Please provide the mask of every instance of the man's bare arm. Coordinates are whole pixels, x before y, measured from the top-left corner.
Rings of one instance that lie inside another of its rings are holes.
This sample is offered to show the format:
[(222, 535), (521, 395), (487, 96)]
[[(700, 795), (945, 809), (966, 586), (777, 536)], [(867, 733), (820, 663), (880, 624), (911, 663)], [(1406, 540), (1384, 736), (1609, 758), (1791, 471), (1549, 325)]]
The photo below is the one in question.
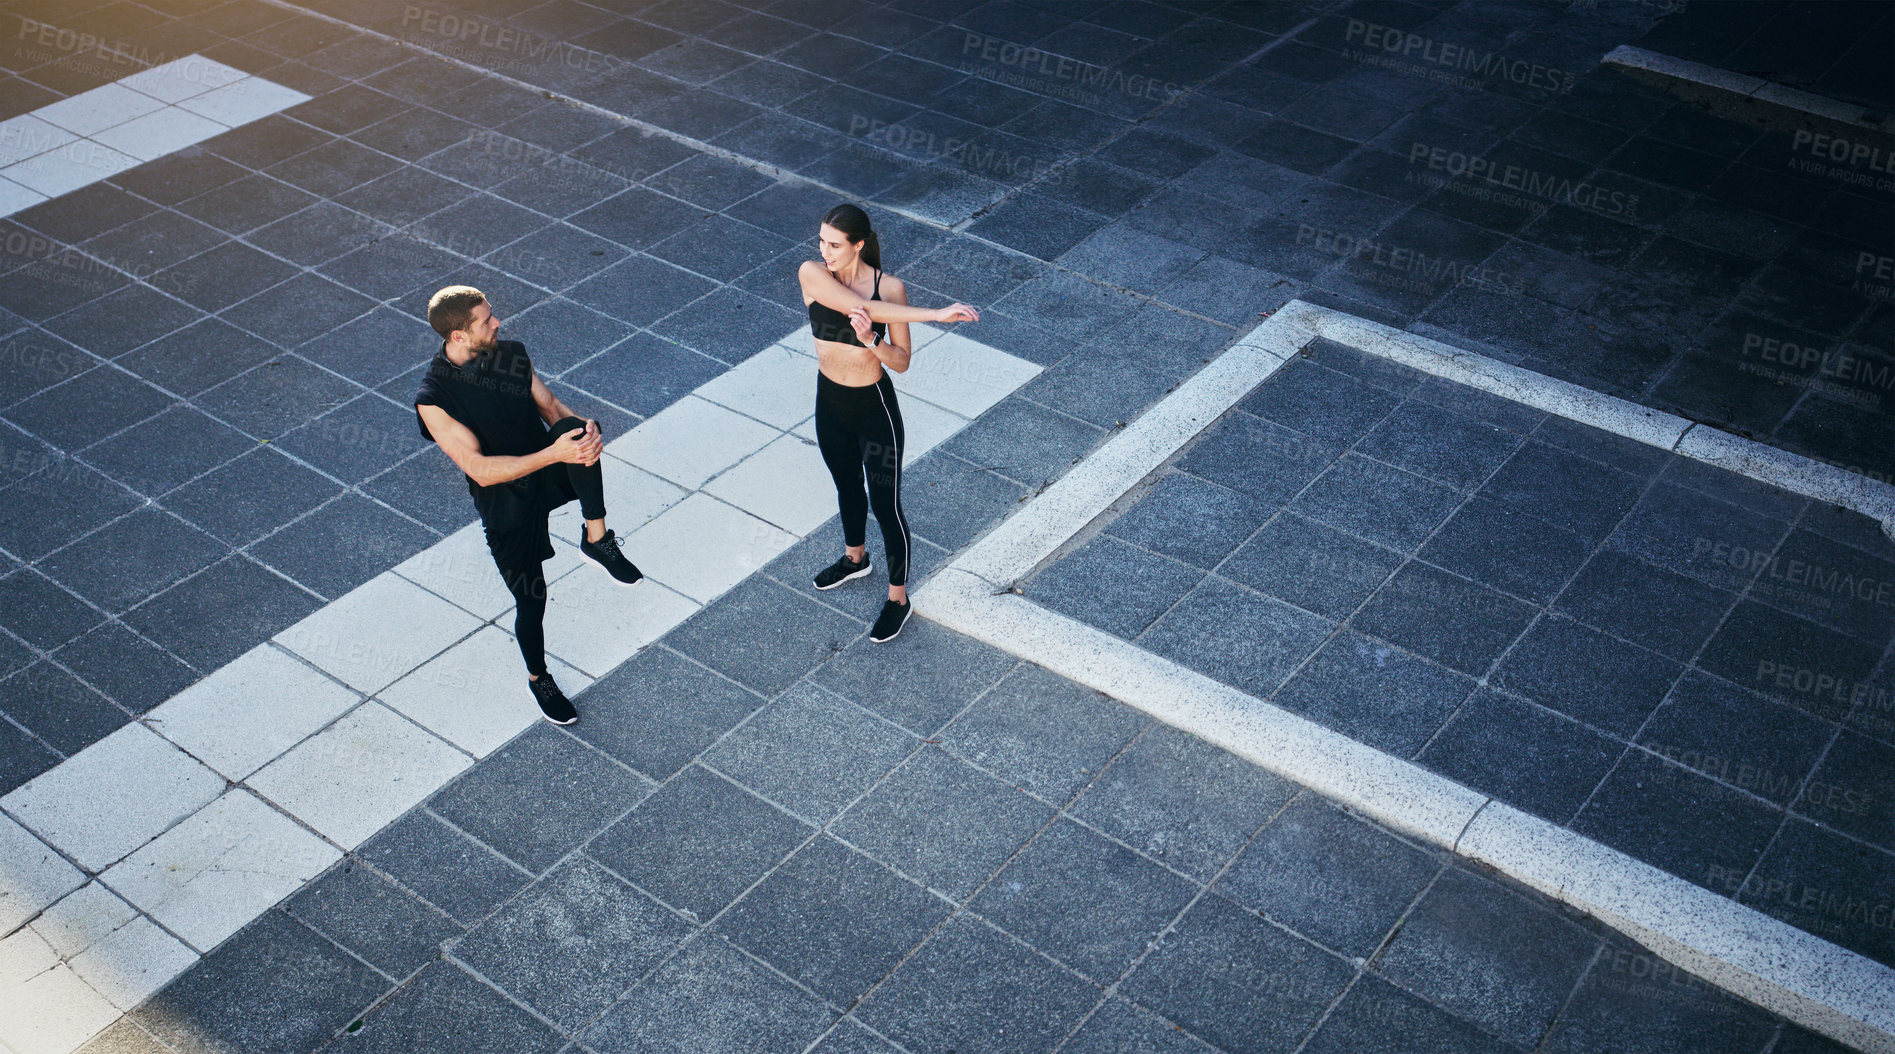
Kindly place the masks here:
[(565, 433), (546, 449), (533, 454), (520, 456), (487, 455), (482, 453), (475, 434), (438, 406), (423, 403), (418, 408), (423, 421), (439, 446), (462, 471), (483, 487), (516, 480), (554, 463), (589, 463), (597, 458), (596, 438), (587, 444), (583, 433)]

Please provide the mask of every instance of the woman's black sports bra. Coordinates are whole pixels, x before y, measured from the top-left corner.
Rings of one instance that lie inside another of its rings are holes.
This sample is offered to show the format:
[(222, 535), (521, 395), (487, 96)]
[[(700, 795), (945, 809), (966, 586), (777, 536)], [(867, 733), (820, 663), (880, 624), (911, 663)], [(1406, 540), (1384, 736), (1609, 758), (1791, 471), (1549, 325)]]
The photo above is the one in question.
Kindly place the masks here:
[[(807, 307), (813, 335), (816, 339), (864, 347), (849, 322), (848, 316), (824, 305), (819, 301), (812, 301)], [(887, 336), (887, 323), (878, 322), (873, 324), (873, 330), (885, 341)], [(875, 273), (874, 286), (870, 300), (879, 300), (879, 284), (881, 273), (878, 269)]]

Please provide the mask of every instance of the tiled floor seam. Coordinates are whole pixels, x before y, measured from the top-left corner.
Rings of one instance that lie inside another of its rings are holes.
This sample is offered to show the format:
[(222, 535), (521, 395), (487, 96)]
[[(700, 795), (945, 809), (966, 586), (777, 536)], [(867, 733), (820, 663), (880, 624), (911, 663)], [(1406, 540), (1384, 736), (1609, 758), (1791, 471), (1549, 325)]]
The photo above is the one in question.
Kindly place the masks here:
[[(1414, 831), (1603, 918), (1720, 985), (1812, 1028), (1882, 1049), (1895, 1049), (1895, 1014), (1873, 1002), (1870, 993), (1885, 989), (1888, 968), (1481, 795), (1471, 795), (1455, 836), (1440, 832), (1401, 795), (1378, 798), (1363, 772), (1321, 774), (1322, 748), (1296, 760), (1275, 758), (1262, 744), (1222, 742), (1242, 755), (1349, 802), (1365, 802), (1371, 815)], [(929, 579), (921, 592), (932, 618), (1102, 691), (1142, 696), (1153, 677), (1199, 685), (1204, 700), (1182, 703), (1175, 687), (1136, 704), (1192, 724), (1248, 696), (1012, 595), (991, 596), (995, 586), (1008, 586), (1187, 441), (1125, 431), (1042, 495)], [(1347, 331), (1357, 337), (1340, 342), (1414, 367), (1431, 358), (1425, 371), (1487, 390), (1501, 378), (1539, 397), (1522, 399), (1509, 390), (1492, 392), (1690, 456), (1679, 441), (1688, 428), (1656, 431), (1627, 404), (1427, 341), (1416, 351), (1417, 338), (1294, 301), (1225, 353), (1265, 353), (1242, 387), (1215, 363), (1140, 419), (1152, 431), (1182, 421), (1201, 427), (1219, 415), (1181, 409), (1167, 415), (1165, 403), (1231, 405), (1311, 338)], [(1275, 735), (1353, 743), (1321, 727), (1263, 704)], [(1420, 768), (1376, 751), (1395, 765), (1386, 776), (1401, 784), (1454, 786)], [(1699, 942), (1714, 935), (1674, 913), (1682, 908), (1690, 918), (1706, 913), (1738, 927), (1713, 939), (1719, 950), (1706, 953)], [(1800, 949), (1786, 962), (1762, 953), (1758, 941)], [(1632, 887), (1600, 886), (1609, 871)], [(1588, 877), (1578, 889), (1567, 878), (1576, 866)], [(1821, 976), (1809, 973), (1818, 959), (1830, 963)], [(1616, 898), (1616, 905), (1593, 899), (1603, 894)], [(1741, 954), (1741, 967), (1722, 957)]]

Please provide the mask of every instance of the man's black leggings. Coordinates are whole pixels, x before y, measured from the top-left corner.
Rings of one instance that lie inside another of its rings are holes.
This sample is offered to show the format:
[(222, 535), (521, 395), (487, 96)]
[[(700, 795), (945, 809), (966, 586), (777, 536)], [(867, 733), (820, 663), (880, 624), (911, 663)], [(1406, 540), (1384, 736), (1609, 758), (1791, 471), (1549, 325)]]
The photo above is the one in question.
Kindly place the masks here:
[(857, 387), (839, 384), (822, 375), (818, 375), (815, 426), (819, 449), (836, 485), (845, 545), (864, 545), (867, 513), (872, 505), (884, 536), (890, 585), (905, 586), (909, 567), (910, 535), (900, 498), (901, 461), (905, 442), (905, 432), (893, 383), (885, 371), (877, 384)]
[[(554, 464), (538, 471), (547, 475), (542, 490), (550, 494), (551, 505), (534, 524), (488, 538), (496, 565), (516, 604), (514, 628), (516, 640), (529, 673), (536, 677), (546, 673), (543, 622), (547, 599), (547, 585), (543, 573), (543, 560), (551, 554), (545, 516), (553, 509), (577, 497), (584, 519), (597, 519), (605, 517), (601, 464), (597, 462), (589, 466), (571, 463)], [(586, 428), (585, 420), (568, 416), (552, 427), (551, 436)]]

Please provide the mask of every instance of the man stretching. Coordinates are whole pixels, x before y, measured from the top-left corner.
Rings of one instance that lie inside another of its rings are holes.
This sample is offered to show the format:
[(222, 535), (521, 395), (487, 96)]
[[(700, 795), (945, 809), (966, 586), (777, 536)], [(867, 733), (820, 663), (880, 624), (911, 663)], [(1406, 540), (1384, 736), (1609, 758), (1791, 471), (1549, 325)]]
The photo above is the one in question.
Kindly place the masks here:
[(480, 290), (452, 285), (433, 294), (427, 309), (428, 324), (443, 337), (443, 348), (433, 358), (414, 399), (422, 435), (436, 443), (465, 474), (493, 559), (516, 603), (515, 636), (529, 673), (531, 690), (546, 720), (563, 725), (576, 722), (577, 712), (546, 670), (542, 621), (548, 596), (542, 563), (553, 556), (548, 520), (551, 510), (577, 498), (586, 522), (579, 549), (625, 586), (643, 576), (621, 552), (613, 531), (606, 529), (601, 466), (602, 437), (597, 422), (577, 416), (538, 379), (522, 343), (497, 340), (498, 323)]

